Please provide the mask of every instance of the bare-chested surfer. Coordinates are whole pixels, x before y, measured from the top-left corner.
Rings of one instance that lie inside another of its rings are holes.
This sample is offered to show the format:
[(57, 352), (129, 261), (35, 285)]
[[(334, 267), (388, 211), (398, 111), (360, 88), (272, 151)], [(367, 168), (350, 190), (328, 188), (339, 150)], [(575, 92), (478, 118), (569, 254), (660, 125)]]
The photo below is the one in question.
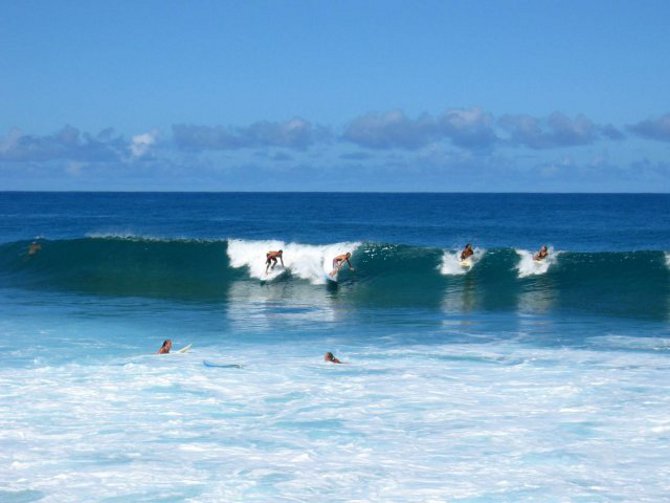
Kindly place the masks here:
[(548, 256), (548, 249), (546, 245), (545, 245), (541, 247), (541, 249), (534, 255), (533, 259), (537, 261), (540, 261), (544, 259)]
[(169, 338), (163, 342), (163, 343), (161, 347), (157, 352), (157, 354), (169, 354), (172, 347), (172, 342)]
[(33, 256), (37, 254), (41, 249), (42, 248), (41, 244), (36, 241), (33, 241), (29, 246), (28, 250), (28, 254), (29, 256)]
[(274, 269), (277, 263), (278, 258), (281, 262), (282, 267), (284, 267), (283, 258), (283, 250), (279, 250), (277, 251), (268, 251), (266, 254), (266, 275), (269, 270)]
[(334, 356), (332, 352), (326, 352), (324, 356), (324, 361), (333, 363), (337, 364), (341, 364), (342, 363), (339, 359)]
[(466, 259), (474, 254), (474, 252), (470, 243), (468, 243), (463, 250), (460, 255), (460, 260), (462, 261)]
[(334, 258), (332, 262), (333, 269), (333, 273), (339, 272), (345, 263), (348, 264), (350, 270), (354, 270), (350, 261), (351, 253), (347, 251), (347, 253), (339, 255)]

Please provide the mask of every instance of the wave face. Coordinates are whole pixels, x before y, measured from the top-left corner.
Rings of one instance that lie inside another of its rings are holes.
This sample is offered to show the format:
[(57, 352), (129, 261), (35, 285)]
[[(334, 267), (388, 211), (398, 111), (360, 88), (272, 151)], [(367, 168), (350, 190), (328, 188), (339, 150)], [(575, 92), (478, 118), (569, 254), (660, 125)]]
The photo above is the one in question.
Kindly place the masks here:
[(243, 275), (230, 268), (226, 256), (226, 242), (186, 240), (159, 240), (135, 238), (101, 237), (42, 242), (42, 250), (34, 256), (28, 256), (25, 252), (28, 246), (26, 242), (8, 244), (0, 246), (0, 272), (6, 285), (14, 287), (53, 290), (66, 290), (91, 294), (108, 295), (190, 298), (217, 297), (221, 295), (221, 286)]
[[(548, 259), (540, 263), (532, 261), (532, 251), (512, 248), (476, 249), (472, 267), (465, 270), (457, 261), (457, 250), (389, 244), (346, 242), (318, 245), (274, 241), (230, 240), (154, 239), (131, 237), (90, 237), (79, 239), (42, 241), (42, 249), (32, 257), (27, 254), (29, 242), (19, 241), (0, 245), (0, 280), (4, 286), (29, 290), (62, 291), (109, 296), (126, 296), (234, 302), (236, 292), (257, 290), (256, 299), (275, 288), (290, 286), (287, 295), (300, 299), (323, 299), (325, 289), (331, 293), (329, 300), (354, 307), (403, 306), (437, 308), (450, 311), (511, 310), (541, 312), (564, 310), (626, 316), (668, 319), (670, 310), (670, 255), (663, 251), (607, 252), (576, 252), (552, 250)], [(286, 272), (269, 281), (261, 282), (265, 271), (265, 253), (271, 249), (283, 249)], [(325, 280), (325, 275), (332, 267), (332, 257), (350, 250), (355, 271), (342, 268), (337, 286)]]

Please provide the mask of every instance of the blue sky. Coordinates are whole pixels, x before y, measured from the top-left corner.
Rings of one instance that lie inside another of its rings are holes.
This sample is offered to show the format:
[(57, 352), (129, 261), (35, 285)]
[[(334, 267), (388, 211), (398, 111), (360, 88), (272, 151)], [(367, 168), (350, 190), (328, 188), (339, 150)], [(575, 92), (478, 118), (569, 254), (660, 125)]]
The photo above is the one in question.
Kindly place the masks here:
[(670, 192), (670, 29), (670, 2), (664, 1), (270, 1), (4, 1), (0, 18), (0, 190), (206, 190), (485, 191)]

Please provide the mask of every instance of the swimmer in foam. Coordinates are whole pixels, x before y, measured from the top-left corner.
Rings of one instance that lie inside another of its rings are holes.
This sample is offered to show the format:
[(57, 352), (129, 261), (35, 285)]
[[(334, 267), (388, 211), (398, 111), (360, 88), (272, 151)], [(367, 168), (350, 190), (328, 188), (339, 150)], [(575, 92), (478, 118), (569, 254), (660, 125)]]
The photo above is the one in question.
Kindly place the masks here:
[(332, 262), (333, 272), (338, 272), (343, 267), (345, 263), (348, 264), (350, 271), (355, 271), (350, 261), (351, 253), (347, 251), (347, 253), (339, 255), (334, 258)]
[(163, 342), (163, 343), (161, 347), (157, 352), (157, 354), (169, 354), (172, 347), (172, 342), (169, 338)]
[(540, 261), (544, 259), (549, 255), (547, 246), (543, 245), (540, 249), (533, 257), (534, 260), (539, 261)]
[(474, 254), (471, 243), (467, 243), (460, 255), (460, 260), (462, 261), (466, 259)]
[(334, 356), (332, 352), (326, 352), (324, 356), (324, 361), (329, 362), (336, 364), (342, 364), (342, 363), (339, 359)]
[(281, 250), (275, 251), (268, 251), (266, 254), (266, 275), (269, 270), (274, 269), (277, 263), (278, 258), (281, 262), (282, 267), (284, 267), (283, 258), (283, 250), (279, 249)]

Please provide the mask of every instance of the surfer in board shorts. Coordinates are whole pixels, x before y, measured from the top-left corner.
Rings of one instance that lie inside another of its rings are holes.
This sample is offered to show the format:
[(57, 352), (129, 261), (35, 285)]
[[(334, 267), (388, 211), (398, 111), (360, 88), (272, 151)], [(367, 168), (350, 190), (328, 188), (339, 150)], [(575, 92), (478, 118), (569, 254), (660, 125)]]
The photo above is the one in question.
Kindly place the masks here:
[(548, 255), (548, 249), (546, 245), (543, 245), (541, 248), (533, 257), (534, 260), (539, 261), (545, 259)]
[(278, 258), (281, 262), (282, 267), (284, 267), (283, 258), (283, 250), (279, 250), (277, 251), (268, 251), (266, 254), (266, 275), (269, 269), (274, 269), (277, 263)]
[(463, 250), (460, 255), (460, 260), (462, 261), (466, 259), (474, 254), (474, 252), (470, 243), (468, 243)]
[(339, 271), (342, 266), (343, 266), (345, 262), (348, 264), (350, 270), (355, 270), (352, 266), (350, 261), (351, 253), (347, 251), (347, 253), (336, 256), (333, 260), (332, 264), (334, 271)]

